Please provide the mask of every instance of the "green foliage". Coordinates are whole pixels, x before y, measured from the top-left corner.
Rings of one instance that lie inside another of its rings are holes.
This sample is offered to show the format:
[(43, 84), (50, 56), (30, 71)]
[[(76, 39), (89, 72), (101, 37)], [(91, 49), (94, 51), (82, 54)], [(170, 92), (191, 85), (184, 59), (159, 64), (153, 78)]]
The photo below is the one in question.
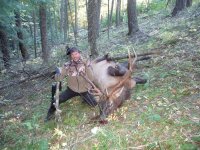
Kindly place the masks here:
[(6, 26), (8, 25), (14, 21), (13, 10), (14, 7), (15, 9), (18, 5), (19, 4), (15, 1), (9, 0), (1, 0), (0, 3), (0, 9), (1, 7), (0, 12), (0, 25), (4, 26), (8, 28), (11, 28), (11, 26)]
[(101, 24), (101, 28), (104, 28), (108, 26), (108, 17), (104, 17), (106, 18), (102, 18), (100, 24), (101, 22), (100, 26)]
[(49, 148), (47, 139), (42, 139), (34, 141), (24, 147), (27, 147), (24, 149), (35, 150), (33, 149), (44, 150), (48, 150)]
[(28, 130), (32, 130), (37, 129), (39, 128), (39, 124), (35, 123), (35, 120), (29, 120), (23, 123), (23, 124)]
[(122, 147), (126, 148), (127, 146), (127, 139), (126, 141), (125, 137), (122, 137), (118, 134), (113, 131), (109, 130), (111, 131), (104, 129), (103, 128), (100, 132), (100, 133), (97, 134), (97, 138), (99, 142), (98, 142), (94, 148), (97, 149), (108, 149), (106, 150), (111, 149), (116, 149), (120, 147)]
[(158, 114), (151, 114), (148, 118), (149, 120), (154, 121), (160, 121), (161, 120), (161, 116)]
[[(90, 123), (90, 119), (95, 115), (99, 114), (98, 109), (91, 109), (86, 105), (77, 100), (68, 101), (61, 106), (62, 114), (62, 122), (58, 124), (53, 120), (45, 123), (43, 121), (46, 115), (49, 104), (51, 79), (45, 86), (40, 84), (41, 88), (28, 96), (22, 100), (26, 101), (25, 105), (14, 105), (14, 100), (2, 106), (0, 112), (2, 117), (1, 122), (0, 134), (1, 138), (0, 145), (0, 149), (13, 149), (26, 150), (39, 149), (92, 149), (96, 150), (107, 149), (165, 149), (170, 150), (183, 149), (196, 150), (199, 142), (199, 108), (199, 86), (198, 79), (200, 71), (198, 66), (199, 64), (199, 32), (199, 18), (193, 18), (183, 21), (187, 16), (178, 17), (174, 20), (170, 18), (162, 18), (148, 16), (147, 18), (140, 20), (141, 24), (141, 28), (146, 33), (158, 33), (140, 42), (138, 39), (129, 39), (126, 35), (127, 27), (122, 25), (118, 30), (112, 28), (109, 41), (106, 34), (101, 34), (99, 43), (99, 47), (112, 54), (119, 54), (126, 53), (127, 46), (133, 46), (138, 53), (142, 53), (161, 46), (165, 45), (165, 48), (159, 49), (162, 53), (158, 55), (154, 55), (151, 60), (139, 62), (133, 76), (143, 76), (149, 80), (145, 85), (137, 85), (130, 100), (125, 102), (123, 106), (117, 110), (106, 125), (102, 126), (97, 123)], [(51, 57), (65, 60), (60, 56), (64, 54), (64, 46), (56, 47)], [(87, 44), (82, 38), (80, 44), (81, 49), (87, 49)], [(36, 63), (36, 60), (30, 63), (36, 67), (41, 67), (41, 63)], [(96, 127), (100, 130), (95, 135), (91, 130)], [(22, 113), (18, 118), (18, 112)], [(22, 11), (26, 8), (22, 6)], [(23, 88), (23, 94), (26, 94)], [(30, 87), (32, 91), (32, 83)], [(11, 107), (13, 111), (9, 111)], [(189, 24), (184, 23), (187, 21)], [(41, 82), (47, 82), (42, 80)]]
[(164, 0), (153, 0), (148, 3), (146, 2), (141, 3), (138, 7), (137, 5), (137, 9), (139, 12), (140, 13), (154, 14), (154, 13), (159, 11), (165, 9), (166, 5), (166, 1)]
[[(121, 22), (127, 22), (127, 14), (126, 10), (122, 10), (121, 13), (120, 18)], [(104, 28), (108, 27), (108, 17), (107, 16), (103, 18), (102, 17), (101, 23), (101, 27)], [(112, 17), (109, 23), (110, 23), (110, 27), (114, 25), (116, 21), (116, 13), (114, 13), (113, 12)]]
[(197, 137), (192, 137), (192, 140), (195, 142), (200, 142), (200, 136), (195, 136)]
[[(74, 116), (74, 115), (72, 115), (72, 112), (71, 113), (70, 112), (68, 112), (68, 117), (67, 117), (63, 121), (63, 123), (70, 126), (76, 126), (77, 125), (80, 124), (79, 116)], [(70, 115), (71, 114), (71, 115)]]
[(198, 150), (198, 147), (195, 145), (191, 143), (186, 143), (180, 146), (182, 147), (179, 149), (184, 150)]
[(42, 150), (48, 150), (48, 141), (45, 139), (43, 139), (39, 141), (39, 149)]

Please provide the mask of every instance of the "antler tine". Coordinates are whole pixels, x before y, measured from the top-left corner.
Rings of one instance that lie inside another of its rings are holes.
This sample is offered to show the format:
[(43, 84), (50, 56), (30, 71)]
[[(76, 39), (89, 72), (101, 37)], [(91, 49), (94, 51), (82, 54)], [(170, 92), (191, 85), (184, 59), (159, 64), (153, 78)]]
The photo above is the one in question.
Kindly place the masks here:
[(128, 54), (129, 66), (129, 70), (132, 71), (132, 67), (131, 56), (129, 48), (128, 50)]
[(134, 65), (137, 60), (137, 55), (135, 50), (134, 49), (133, 47), (132, 49), (134, 52), (134, 57), (135, 57), (133, 61), (133, 63)]
[(131, 47), (131, 49), (134, 53), (134, 58), (132, 61), (131, 54), (129, 48), (128, 49), (129, 64), (129, 70), (132, 72), (133, 71), (132, 68), (135, 63), (137, 60), (137, 55), (133, 47)]
[(91, 85), (93, 89), (91, 89), (97, 93), (94, 94), (93, 92), (93, 95), (98, 95), (98, 96), (102, 95), (102, 94), (101, 90), (94, 85), (94, 83), (90, 80), (88, 80), (90, 79), (86, 77), (86, 75), (82, 72), (80, 72), (80, 75)]

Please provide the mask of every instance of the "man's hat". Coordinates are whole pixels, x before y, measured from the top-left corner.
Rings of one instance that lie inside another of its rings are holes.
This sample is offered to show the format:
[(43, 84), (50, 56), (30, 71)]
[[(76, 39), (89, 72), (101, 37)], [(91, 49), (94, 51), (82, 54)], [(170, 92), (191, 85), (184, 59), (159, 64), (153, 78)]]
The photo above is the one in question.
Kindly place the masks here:
[(73, 52), (79, 52), (80, 54), (80, 51), (75, 47), (71, 47), (71, 48), (67, 46), (66, 47), (67, 51), (66, 54), (69, 55)]

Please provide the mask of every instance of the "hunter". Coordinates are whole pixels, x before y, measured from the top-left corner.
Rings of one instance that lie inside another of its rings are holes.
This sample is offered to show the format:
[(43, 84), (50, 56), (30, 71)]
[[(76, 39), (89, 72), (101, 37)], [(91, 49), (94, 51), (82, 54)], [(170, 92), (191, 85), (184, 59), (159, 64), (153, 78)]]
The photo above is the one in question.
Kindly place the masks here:
[[(55, 79), (57, 82), (62, 81), (66, 76), (67, 78), (67, 85), (68, 85), (66, 90), (62, 92), (59, 96), (59, 104), (60, 104), (76, 96), (80, 96), (87, 104), (93, 107), (94, 107), (98, 104), (97, 103), (93, 95), (88, 92), (88, 89), (91, 89), (91, 85), (80, 75), (80, 72), (83, 72), (87, 77), (88, 78), (92, 80), (91, 72), (89, 70), (87, 66), (86, 68), (86, 62), (82, 59), (81, 52), (75, 47), (71, 47), (73, 48), (67, 48), (67, 55), (69, 55), (71, 60), (68, 62), (64, 64), (62, 68), (57, 68), (56, 70)], [(55, 99), (54, 97), (51, 102), (50, 107), (48, 111), (46, 119), (47, 121), (54, 117), (54, 116), (56, 109), (54, 105)]]

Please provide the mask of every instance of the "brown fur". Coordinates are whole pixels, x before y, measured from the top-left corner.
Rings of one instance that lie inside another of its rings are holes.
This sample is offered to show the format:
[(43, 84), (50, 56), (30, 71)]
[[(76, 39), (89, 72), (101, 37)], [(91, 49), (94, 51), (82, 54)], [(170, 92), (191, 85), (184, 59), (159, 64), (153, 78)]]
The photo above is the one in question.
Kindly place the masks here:
[[(100, 96), (99, 104), (100, 112), (100, 117), (101, 121), (106, 119), (106, 117), (123, 104), (123, 102), (131, 97), (131, 91), (133, 87), (135, 87), (136, 82), (131, 78), (132, 68), (130, 69), (124, 66), (114, 62), (115, 61), (107, 60), (109, 56), (105, 56), (102, 58), (98, 58), (91, 63), (91, 66), (94, 79), (94, 83), (103, 93), (104, 94)], [(109, 73), (109, 69), (114, 72)], [(116, 76), (114, 75), (118, 73)], [(129, 63), (131, 62), (130, 60)]]

